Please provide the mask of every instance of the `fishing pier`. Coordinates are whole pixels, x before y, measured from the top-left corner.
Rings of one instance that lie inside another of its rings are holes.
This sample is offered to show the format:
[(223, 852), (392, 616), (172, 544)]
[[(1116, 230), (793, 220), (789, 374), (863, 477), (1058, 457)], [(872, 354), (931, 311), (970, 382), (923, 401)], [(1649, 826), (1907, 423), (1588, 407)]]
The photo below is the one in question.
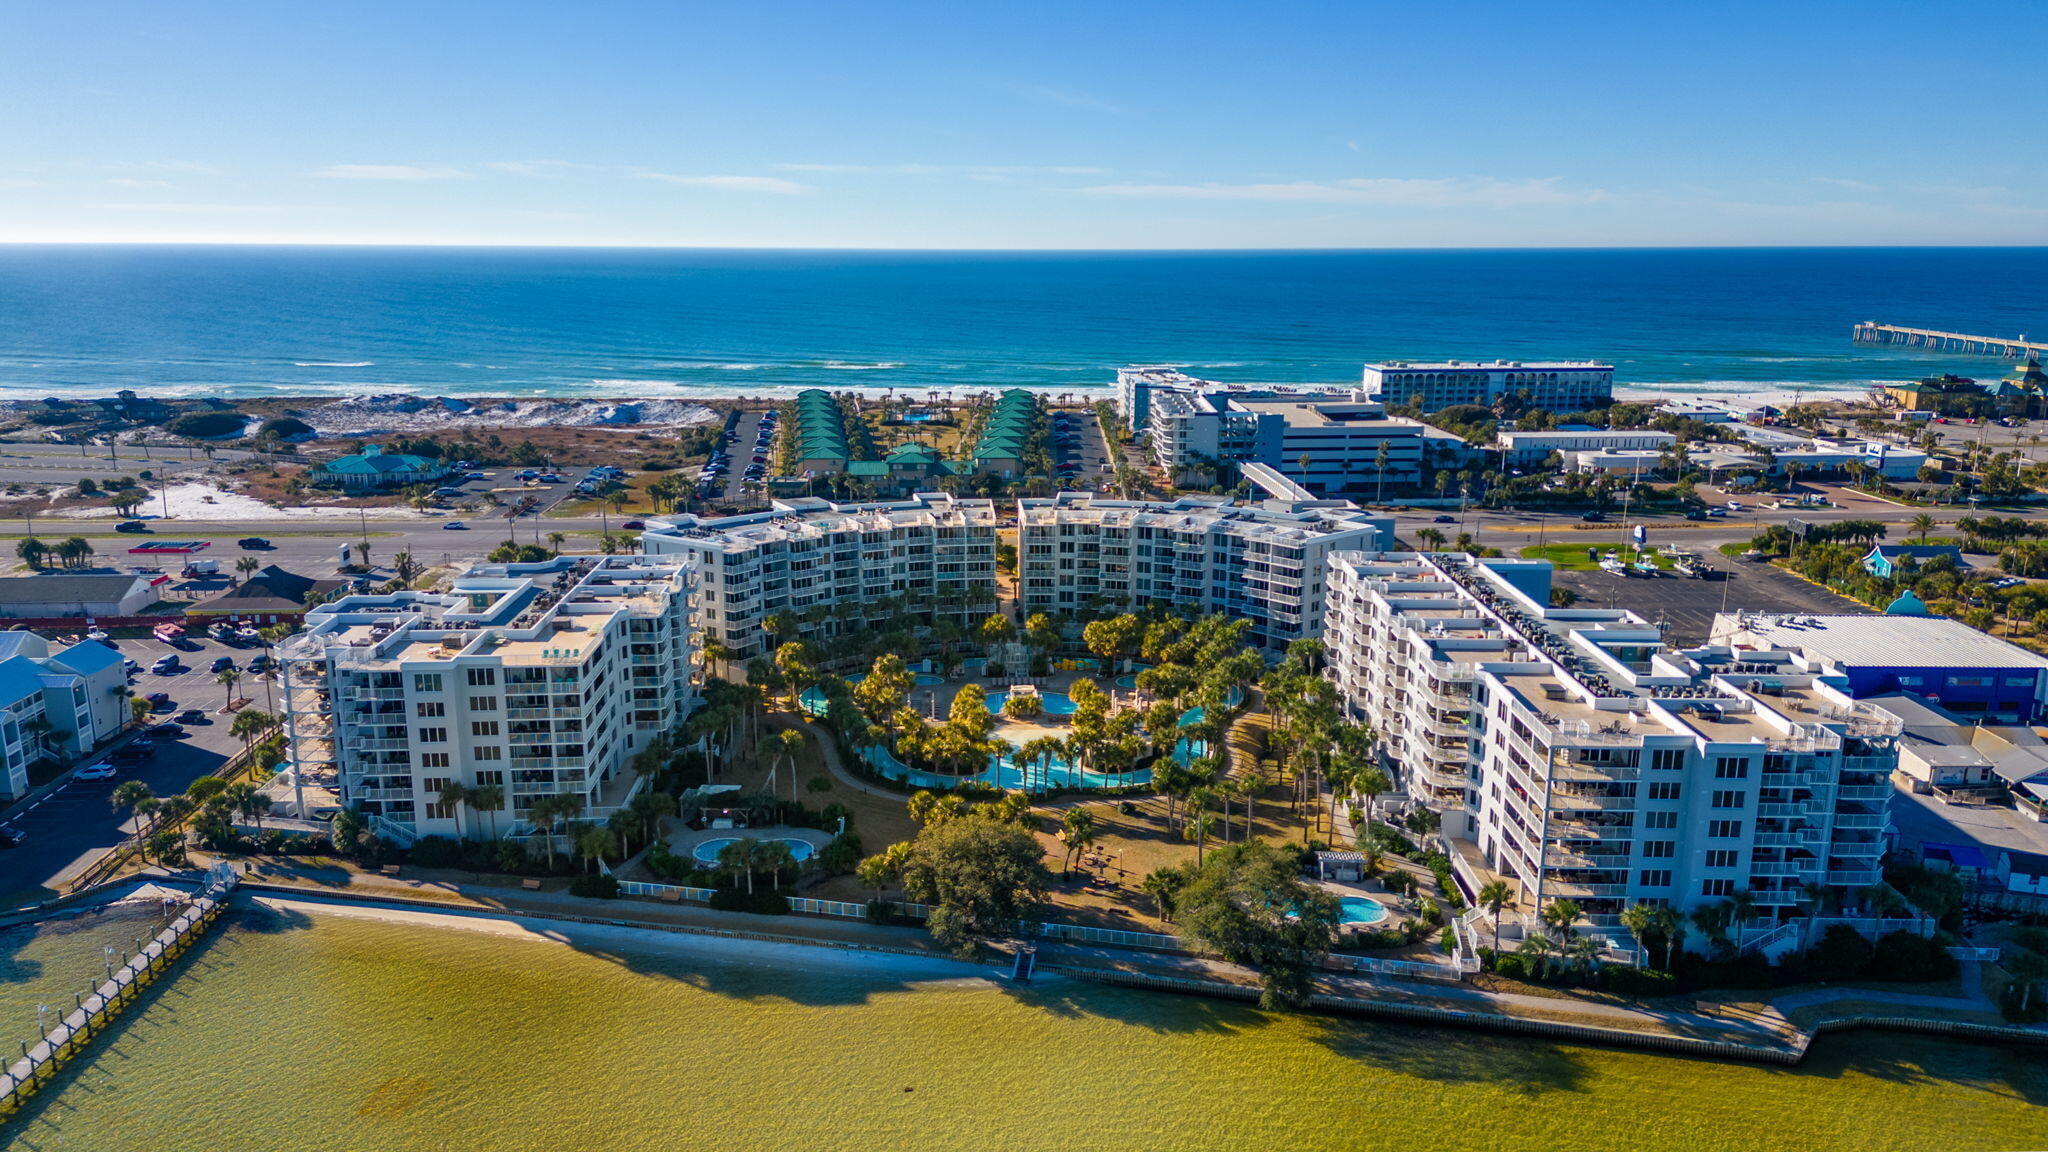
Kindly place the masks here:
[(23, 1043), (21, 1056), (0, 1077), (0, 1117), (16, 1111), (99, 1033), (117, 1020), (123, 1011), (217, 921), (240, 877), (232, 868), (222, 867), (209, 872), (205, 886), (179, 916), (117, 970), (110, 970), (108, 978), (90, 993), (75, 997), (75, 1006), (34, 1045)]
[(1989, 337), (1868, 322), (1855, 324), (1852, 338), (1855, 343), (1931, 348), (1940, 351), (2014, 359), (2048, 354), (2048, 342), (2028, 341), (2024, 334), (2016, 338)]

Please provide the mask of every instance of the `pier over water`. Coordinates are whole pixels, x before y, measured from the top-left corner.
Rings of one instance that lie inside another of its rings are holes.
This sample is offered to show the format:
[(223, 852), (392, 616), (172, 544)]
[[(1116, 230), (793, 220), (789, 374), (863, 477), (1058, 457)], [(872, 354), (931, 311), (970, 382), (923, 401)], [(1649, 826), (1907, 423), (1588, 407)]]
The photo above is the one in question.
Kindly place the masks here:
[(1868, 322), (1855, 324), (1852, 340), (1858, 343), (1932, 348), (1941, 351), (2015, 359), (2048, 354), (2048, 342), (2028, 341), (2023, 334), (2016, 338), (1989, 337)]

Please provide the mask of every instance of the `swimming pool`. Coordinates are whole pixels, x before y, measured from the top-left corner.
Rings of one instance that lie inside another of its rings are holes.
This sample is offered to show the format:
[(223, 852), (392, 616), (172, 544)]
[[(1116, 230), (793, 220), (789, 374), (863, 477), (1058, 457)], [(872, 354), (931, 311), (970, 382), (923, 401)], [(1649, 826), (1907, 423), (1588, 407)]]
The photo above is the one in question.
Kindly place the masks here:
[[(713, 867), (717, 864), (720, 851), (727, 845), (735, 843), (743, 839), (760, 839), (748, 837), (724, 837), (701, 842), (692, 848), (692, 857), (700, 864)], [(766, 842), (783, 844), (788, 847), (793, 858), (800, 863), (814, 854), (814, 847), (807, 841), (786, 837), (771, 838)]]
[[(799, 697), (799, 704), (807, 714), (821, 716), (825, 714), (827, 707), (826, 697), (822, 689), (815, 686), (804, 690)], [(931, 688), (945, 683), (943, 677), (927, 673), (917, 673), (914, 677), (914, 684), (920, 688)], [(866, 673), (857, 673), (844, 678), (850, 684), (857, 684), (866, 678)]]
[[(1044, 714), (1052, 716), (1070, 716), (1076, 711), (1076, 706), (1071, 698), (1067, 694), (1056, 692), (1039, 692), (1038, 695), (1042, 703)], [(991, 713), (1001, 715), (1006, 704), (1009, 693), (990, 693), (987, 698), (987, 705)]]
[(1384, 905), (1368, 897), (1347, 895), (1339, 898), (1338, 903), (1339, 908), (1338, 923), (1345, 925), (1364, 925), (1377, 923), (1385, 919), (1388, 913)]

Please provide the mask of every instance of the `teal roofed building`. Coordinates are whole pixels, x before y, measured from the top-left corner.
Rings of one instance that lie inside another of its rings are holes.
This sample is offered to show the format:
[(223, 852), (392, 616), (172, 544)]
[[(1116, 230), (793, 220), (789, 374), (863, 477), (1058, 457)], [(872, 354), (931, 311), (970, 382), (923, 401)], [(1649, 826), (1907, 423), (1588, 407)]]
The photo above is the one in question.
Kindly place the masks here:
[(1890, 603), (1886, 609), (1886, 615), (1903, 616), (1926, 617), (1932, 614), (1926, 605), (1912, 590), (1908, 589)]
[(452, 472), (446, 464), (417, 455), (384, 452), (380, 446), (370, 445), (361, 453), (337, 458), (313, 469), (311, 476), (314, 483), (338, 486), (348, 491), (373, 491), (435, 482)]
[(853, 461), (846, 466), (845, 473), (849, 478), (863, 481), (868, 488), (879, 494), (902, 494), (920, 490), (937, 479), (954, 474), (955, 469), (945, 461), (936, 449), (922, 443), (905, 443), (891, 450), (881, 461)]
[(976, 474), (997, 474), (1010, 479), (1025, 473), (1027, 455), (1034, 438), (1043, 431), (1043, 414), (1038, 398), (1024, 389), (1010, 389), (1001, 394), (988, 416), (971, 456), (973, 469)]
[(1966, 568), (1967, 564), (1960, 549), (1951, 545), (1877, 545), (1863, 558), (1862, 565), (1866, 571), (1881, 578), (1890, 579), (1907, 563), (1924, 566), (1930, 561), (1940, 558), (1952, 560), (1958, 568)]
[(793, 459), (796, 473), (815, 476), (847, 472), (850, 458), (840, 406), (831, 395), (819, 389), (806, 389), (797, 396), (791, 415), (788, 434), (794, 437)]

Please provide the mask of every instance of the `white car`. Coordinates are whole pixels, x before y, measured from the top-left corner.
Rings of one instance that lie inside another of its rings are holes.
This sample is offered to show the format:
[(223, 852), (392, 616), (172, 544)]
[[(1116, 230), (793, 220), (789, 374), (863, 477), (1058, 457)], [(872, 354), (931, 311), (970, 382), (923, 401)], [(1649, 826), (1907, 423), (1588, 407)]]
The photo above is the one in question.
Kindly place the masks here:
[(75, 775), (77, 779), (84, 781), (96, 781), (110, 779), (116, 775), (116, 769), (109, 763), (104, 761), (89, 765), (78, 770)]
[(466, 524), (459, 520), (452, 520), (446, 522), (441, 526), (443, 530), (466, 530)]

